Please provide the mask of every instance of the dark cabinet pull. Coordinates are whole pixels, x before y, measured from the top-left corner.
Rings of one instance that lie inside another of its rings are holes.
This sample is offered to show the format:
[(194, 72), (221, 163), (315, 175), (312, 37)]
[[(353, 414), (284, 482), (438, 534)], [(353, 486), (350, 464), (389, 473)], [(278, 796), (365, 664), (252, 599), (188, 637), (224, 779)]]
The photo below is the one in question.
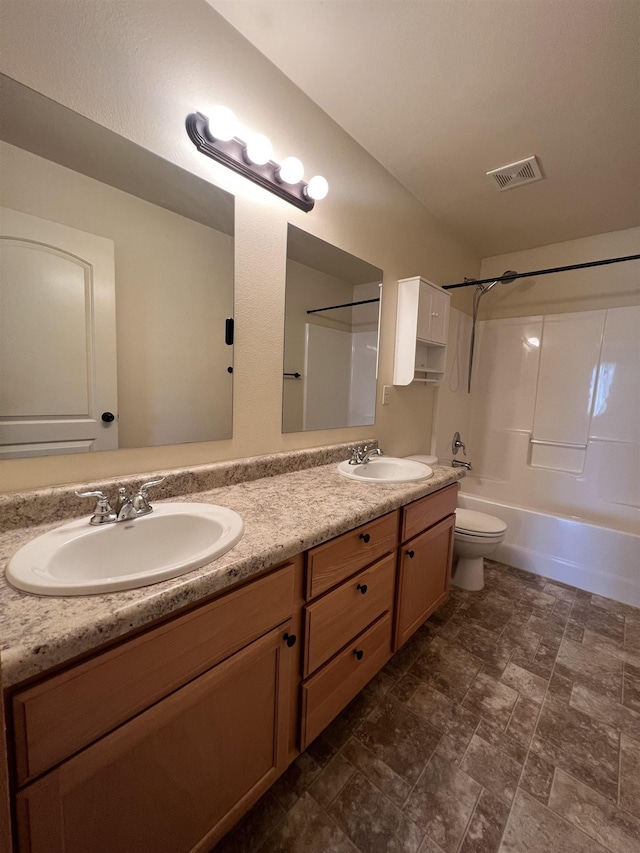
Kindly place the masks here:
[(367, 584), (357, 584), (357, 588), (363, 595), (367, 593), (368, 588)]
[(361, 533), (359, 538), (363, 540), (365, 544), (369, 543), (370, 539), (370, 534), (366, 533)]
[(286, 642), (288, 647), (293, 647), (295, 644), (297, 639), (295, 635), (287, 633), (283, 634), (283, 638)]
[(412, 559), (414, 558), (415, 553), (413, 550), (410, 550), (406, 551), (406, 553), (409, 558)]
[(359, 662), (363, 657), (364, 655), (364, 651), (362, 650), (357, 650), (357, 649), (353, 651), (353, 653)]

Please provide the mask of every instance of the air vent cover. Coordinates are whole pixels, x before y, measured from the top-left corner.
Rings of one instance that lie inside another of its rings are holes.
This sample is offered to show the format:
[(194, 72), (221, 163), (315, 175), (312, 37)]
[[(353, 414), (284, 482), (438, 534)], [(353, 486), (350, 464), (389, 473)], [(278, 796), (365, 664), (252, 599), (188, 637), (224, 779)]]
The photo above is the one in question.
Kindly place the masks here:
[(525, 184), (540, 180), (544, 178), (539, 164), (535, 155), (525, 159), (487, 172), (486, 174), (490, 181), (501, 191)]

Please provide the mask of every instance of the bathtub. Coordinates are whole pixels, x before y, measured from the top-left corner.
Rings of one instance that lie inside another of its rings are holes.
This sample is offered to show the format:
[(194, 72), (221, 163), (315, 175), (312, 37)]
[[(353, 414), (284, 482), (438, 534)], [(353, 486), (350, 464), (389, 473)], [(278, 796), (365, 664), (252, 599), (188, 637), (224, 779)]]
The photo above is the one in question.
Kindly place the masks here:
[(628, 604), (640, 607), (640, 535), (621, 531), (574, 518), (570, 518), (486, 499), (460, 492), (457, 503), (460, 507), (490, 514), (501, 518), (508, 526), (504, 541), (491, 559), (572, 585), (596, 594)]

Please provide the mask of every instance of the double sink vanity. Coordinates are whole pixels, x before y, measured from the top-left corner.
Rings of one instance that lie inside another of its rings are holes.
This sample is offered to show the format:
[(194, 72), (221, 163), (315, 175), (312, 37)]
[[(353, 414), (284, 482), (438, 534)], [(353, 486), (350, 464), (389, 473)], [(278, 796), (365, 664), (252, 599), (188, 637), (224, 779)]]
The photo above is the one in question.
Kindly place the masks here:
[[(212, 505), (236, 512), (245, 526), (228, 550), (183, 574), (149, 585), (96, 595), (39, 596), (17, 591), (3, 579), (0, 591), (3, 631), (2, 669), (16, 850), (25, 853), (208, 851), (384, 665), (392, 655), (448, 596), (459, 470), (437, 467), (429, 478), (393, 482), (409, 472), (385, 457), (351, 469), (371, 466), (368, 482), (341, 475), (337, 465), (353, 448), (343, 445), (207, 466), (184, 473), (168, 472), (153, 514), (122, 524), (105, 525), (123, 538), (156, 517), (157, 536), (162, 536), (162, 514), (181, 516), (180, 508), (198, 505), (204, 518)], [(40, 492), (29, 501), (12, 497), (4, 505), (14, 513), (0, 542), (3, 565), (23, 546), (35, 547), (38, 535), (62, 529), (62, 519), (79, 511), (71, 489), (49, 490), (49, 515), (43, 513), (47, 495)], [(34, 527), (30, 519), (39, 513), (46, 524)], [(387, 474), (371, 475), (385, 461)], [(105, 546), (107, 560), (120, 558)]]

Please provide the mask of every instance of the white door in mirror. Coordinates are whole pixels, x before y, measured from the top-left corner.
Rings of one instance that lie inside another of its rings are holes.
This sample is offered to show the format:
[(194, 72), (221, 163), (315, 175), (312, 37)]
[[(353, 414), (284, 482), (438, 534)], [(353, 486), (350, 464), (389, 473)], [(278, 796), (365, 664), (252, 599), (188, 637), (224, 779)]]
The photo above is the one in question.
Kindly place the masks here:
[(390, 457), (385, 456), (373, 458), (364, 464), (351, 464), (348, 460), (338, 464), (338, 472), (348, 478), (370, 483), (383, 484), (408, 482), (431, 478), (434, 472), (431, 467), (420, 462), (404, 458)]
[(50, 531), (24, 545), (11, 559), (6, 571), (7, 581), (23, 591), (44, 595), (62, 596), (95, 594), (141, 587), (179, 576), (211, 562), (231, 549), (243, 537), (244, 527), (241, 516), (229, 508), (201, 503), (176, 503), (156, 504), (152, 513), (128, 522), (91, 526), (88, 518), (77, 520)]
[(117, 412), (114, 241), (4, 207), (0, 240), (0, 287), (3, 309), (0, 324), (0, 361), (4, 375), (0, 390), (0, 457), (5, 459), (113, 449), (118, 449), (118, 420), (112, 413)]

